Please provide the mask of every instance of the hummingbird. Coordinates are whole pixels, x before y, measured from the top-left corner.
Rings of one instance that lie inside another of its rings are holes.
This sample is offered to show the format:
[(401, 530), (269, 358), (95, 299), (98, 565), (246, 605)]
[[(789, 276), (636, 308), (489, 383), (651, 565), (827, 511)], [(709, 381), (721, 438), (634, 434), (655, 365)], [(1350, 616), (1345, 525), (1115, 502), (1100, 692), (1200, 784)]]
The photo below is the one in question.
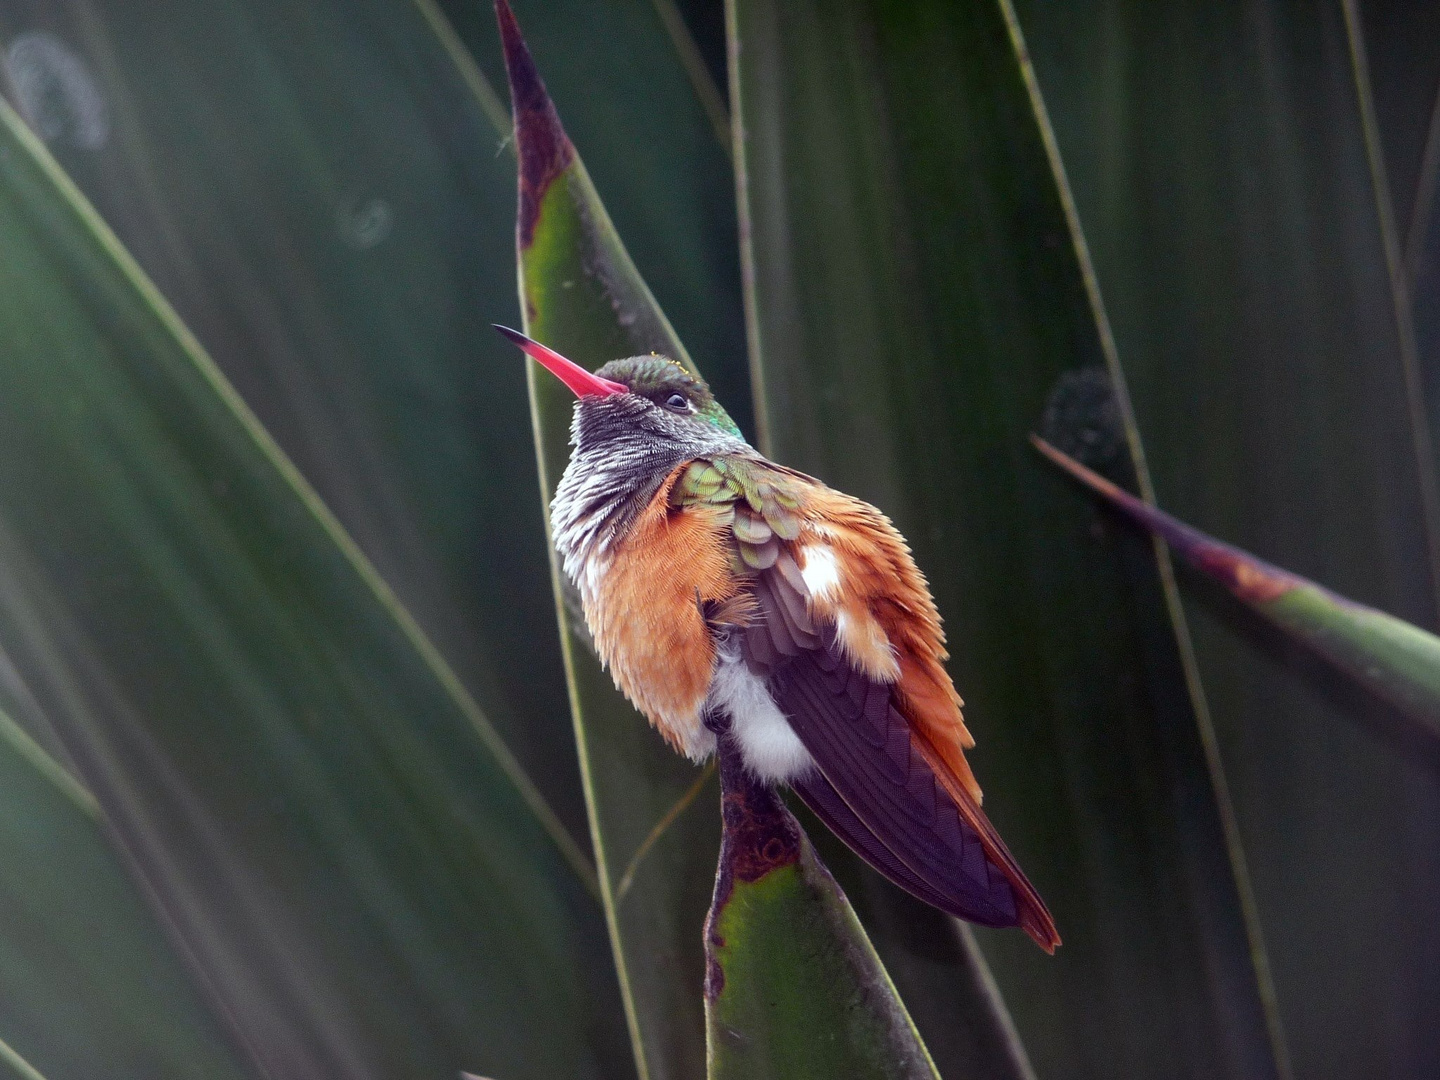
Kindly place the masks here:
[(881, 510), (770, 460), (750, 446), (703, 379), (669, 358), (654, 354), (610, 361), (593, 373), (515, 330), (495, 327), (576, 394), (571, 431), (572, 453), (551, 505), (552, 540), (576, 589), (598, 654), (619, 688), (673, 748), (699, 763), (716, 751), (717, 732), (733, 741), (746, 770), (759, 783), (788, 786), (828, 828), (885, 878), (936, 908), (984, 926), (1020, 926), (1047, 953), (1060, 943), (1052, 917), (981, 808), (982, 795), (964, 753), (974, 745), (944, 661), (948, 658), (936, 605), (904, 539)]

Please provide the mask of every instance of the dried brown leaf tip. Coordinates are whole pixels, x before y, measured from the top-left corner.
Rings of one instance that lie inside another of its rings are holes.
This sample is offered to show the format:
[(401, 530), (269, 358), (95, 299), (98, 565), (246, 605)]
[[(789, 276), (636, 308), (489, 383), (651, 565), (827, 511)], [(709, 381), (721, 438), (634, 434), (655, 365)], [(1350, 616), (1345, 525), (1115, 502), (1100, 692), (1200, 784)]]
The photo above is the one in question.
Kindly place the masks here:
[(507, 0), (496, 0), (495, 6), (509, 81), (519, 165), (519, 203), (517, 221), (517, 241), (522, 250), (531, 246), (541, 203), (552, 182), (568, 168), (575, 158), (575, 150), (564, 130)]

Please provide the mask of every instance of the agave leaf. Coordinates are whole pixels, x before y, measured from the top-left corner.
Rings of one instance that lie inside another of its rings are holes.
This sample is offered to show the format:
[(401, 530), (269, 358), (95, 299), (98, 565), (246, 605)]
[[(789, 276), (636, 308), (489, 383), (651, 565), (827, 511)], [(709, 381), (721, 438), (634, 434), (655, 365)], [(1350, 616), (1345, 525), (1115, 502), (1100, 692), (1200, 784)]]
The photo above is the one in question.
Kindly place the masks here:
[[(1420, 474), (1413, 415), (1353, 56), (1343, 5), (1231, 7), (1183, 2), (1154, 13), (1120, 3), (1027, 4), (1021, 14), (1072, 176), (1114, 322), (1159, 503), (1182, 520), (1364, 604), (1434, 632), (1437, 624)], [(1440, 1011), (1440, 928), (1428, 914), (1440, 885), (1434, 830), (1440, 815), (1440, 782), (1431, 763), (1375, 729), (1393, 729), (1394, 708), (1321, 673), (1301, 648), (1255, 648), (1263, 632), (1230, 600), (1209, 589), (1187, 598), (1201, 674), (1216, 718), (1297, 1074), (1322, 1078), (1364, 1074), (1378, 1062), (1395, 1075), (1432, 1075), (1440, 1058), (1440, 1031), (1413, 1018)], [(1359, 9), (1426, 19), (1426, 6), (1376, 2)], [(1414, 176), (1419, 148), (1394, 161), (1393, 182)], [(1404, 229), (1414, 192), (1395, 187), (1394, 203)], [(1392, 62), (1374, 38), (1370, 69), (1379, 72)], [(1434, 303), (1417, 303), (1416, 315), (1434, 322)], [(1421, 21), (1406, 44), (1424, 51)], [(1430, 415), (1437, 413), (1432, 353)]]
[[(978, 745), (972, 756), (992, 817), (1054, 912), (1065, 946), (1050, 960), (1017, 934), (977, 933), (1040, 1076), (1159, 1076), (1182, 1068), (1209, 1076), (1273, 1076), (1284, 1072), (1283, 1046), (1267, 997), (1258, 929), (1246, 913), (1243, 868), (1202, 703), (1195, 700), (1163, 563), (1150, 546), (1111, 532), (1086, 533), (1027, 459), (1026, 435), (1048, 404), (1069, 423), (1070, 403), (1096, 385), (1113, 407), (1097, 429), (1112, 457), (1133, 474), (1141, 459), (1098, 295), (1068, 208), (1009, 7), (944, 3), (833, 5), (732, 0), (732, 108), (736, 110), (752, 354), (768, 446), (781, 458), (885, 508), (910, 539), (946, 617), (954, 671)], [(912, 1000), (923, 1033), (941, 1014)]]
[[(666, 747), (614, 688), (589, 643), (575, 600), (555, 566), (556, 591), (572, 684), (572, 698), (602, 888), (611, 918), (616, 958), (627, 994), (641, 1075), (688, 1078), (704, 1067), (699, 929), (711, 874), (718, 825), (702, 791), (702, 809), (674, 813), (696, 795), (695, 771)], [(528, 333), (590, 366), (606, 358), (655, 350), (694, 366), (631, 261), (556, 114), (508, 6), (496, 3), (510, 77), (520, 168), (518, 243), (522, 303)], [(876, 1015), (904, 1015), (856, 920), (837, 915), (842, 909), (823, 869), (810, 856), (801, 869), (788, 868), (778, 895), (746, 893), (758, 936), (736, 933), (736, 948), (766, 948), (765, 914), (782, 923), (808, 911), (813, 970), (800, 954), (768, 973), (752, 973), (742, 1007), (755, 1008), (751, 993), (781, 994), (788, 979), (813, 988), (836, 975), (820, 958), (870, 956), (866, 987)], [(563, 387), (531, 368), (531, 387), (544, 493), (548, 501), (565, 463), (573, 397)], [(817, 1036), (800, 1014), (782, 1014), (742, 1065), (720, 1066), (722, 1075), (738, 1075), (733, 1068), (777, 1070)], [(836, 1038), (847, 1045), (870, 1020), (834, 1007), (822, 1017)], [(624, 872), (628, 890), (618, 888), (624, 859), (635, 865), (639, 853), (638, 873)], [(854, 987), (829, 985), (848, 999)]]
[[(714, 852), (713, 816), (671, 811), (690, 802), (694, 771), (665, 747), (616, 690), (594, 656), (574, 599), (555, 568), (562, 636), (572, 688), (572, 702), (601, 884), (642, 1076), (687, 1076), (699, 1066), (699, 972), (693, 944), (699, 911), (695, 886)], [(556, 117), (507, 9), (498, 6), (510, 75), (520, 162), (521, 206), (517, 237), (526, 332), (592, 364), (603, 358), (657, 350), (690, 366), (690, 360), (635, 271)], [(564, 467), (572, 399), (563, 388), (530, 370), (530, 381), (543, 493), (548, 501)], [(644, 849), (645, 866), (621, 872)], [(622, 874), (631, 886), (622, 896), (615, 885)], [(663, 818), (671, 822), (662, 834), (655, 831)]]
[(975, 928), (895, 889), (888, 881), (873, 872), (801, 804), (791, 804), (824, 866), (832, 873), (861, 922), (941, 1075), (982, 1080), (1035, 1080), (1036, 1073), (988, 962), (975, 940)]
[(463, 1064), (514, 1077), (613, 1073), (617, 1047), (589, 930), (592, 902), (519, 774), (427, 640), (125, 251), (12, 110), (0, 103), (0, 316), (6, 352), (0, 392), (0, 649), (64, 747), (220, 1015), (267, 1073), (335, 1077), (455, 1073)]
[(722, 740), (719, 771), (722, 789), (723, 838), (714, 895), (705, 928), (707, 1050), (711, 1080), (827, 1080), (842, 1076), (856, 1080), (940, 1080), (932, 1060), (843, 892), (817, 856), (803, 830), (774, 790), (751, 780), (734, 748)]
[[(575, 728), (600, 884), (638, 1068), (649, 1080), (698, 1076), (703, 1069), (702, 966), (698, 936), (719, 838), (711, 791), (695, 791), (695, 768), (668, 747), (617, 690), (592, 649), (574, 591), (565, 582), (551, 547), (552, 571)], [(497, 3), (515, 117), (520, 193), (516, 239), (525, 332), (592, 369), (606, 359), (655, 351), (694, 366), (629, 258), (555, 112), (508, 6)], [(542, 494), (548, 506), (566, 462), (573, 394), (527, 361)]]
[(254, 1075), (233, 1049), (106, 840), (94, 799), (4, 714), (0, 712), (0, 927), (0, 1072), (26, 1079), (86, 1075), (103, 1061), (106, 1075), (141, 1080), (203, 1076), (232, 1080)]
[(1126, 492), (1038, 437), (1034, 444), (1050, 460), (1128, 518), (1164, 540), (1188, 563), (1289, 635), (1306, 644), (1373, 693), (1393, 703), (1415, 722), (1414, 734), (1440, 751), (1440, 637), (1376, 609), (1346, 599), (1309, 581), (1208, 536)]

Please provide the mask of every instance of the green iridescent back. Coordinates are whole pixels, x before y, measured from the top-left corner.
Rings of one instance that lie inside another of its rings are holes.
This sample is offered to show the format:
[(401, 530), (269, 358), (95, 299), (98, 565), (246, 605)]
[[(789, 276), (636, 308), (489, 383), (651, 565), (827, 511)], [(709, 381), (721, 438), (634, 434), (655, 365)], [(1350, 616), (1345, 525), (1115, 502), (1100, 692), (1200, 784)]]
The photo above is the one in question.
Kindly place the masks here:
[(610, 361), (595, 373), (600, 377), (623, 383), (635, 394), (662, 404), (672, 393), (681, 393), (695, 405), (695, 416), (730, 434), (743, 438), (740, 430), (716, 399), (705, 381), (669, 358), (654, 354)]

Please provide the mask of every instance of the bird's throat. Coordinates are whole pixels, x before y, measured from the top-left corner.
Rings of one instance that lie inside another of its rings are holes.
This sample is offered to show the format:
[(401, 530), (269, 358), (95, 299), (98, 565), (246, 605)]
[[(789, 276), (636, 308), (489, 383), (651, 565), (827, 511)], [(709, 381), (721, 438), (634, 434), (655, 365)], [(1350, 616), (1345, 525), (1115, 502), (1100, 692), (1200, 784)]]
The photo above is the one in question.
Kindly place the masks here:
[(554, 540), (568, 576), (583, 589), (586, 564), (604, 556), (617, 542), (625, 536), (678, 462), (673, 453), (656, 452), (662, 448), (640, 446), (611, 446), (599, 451), (577, 450), (565, 470), (551, 505), (551, 521)]

